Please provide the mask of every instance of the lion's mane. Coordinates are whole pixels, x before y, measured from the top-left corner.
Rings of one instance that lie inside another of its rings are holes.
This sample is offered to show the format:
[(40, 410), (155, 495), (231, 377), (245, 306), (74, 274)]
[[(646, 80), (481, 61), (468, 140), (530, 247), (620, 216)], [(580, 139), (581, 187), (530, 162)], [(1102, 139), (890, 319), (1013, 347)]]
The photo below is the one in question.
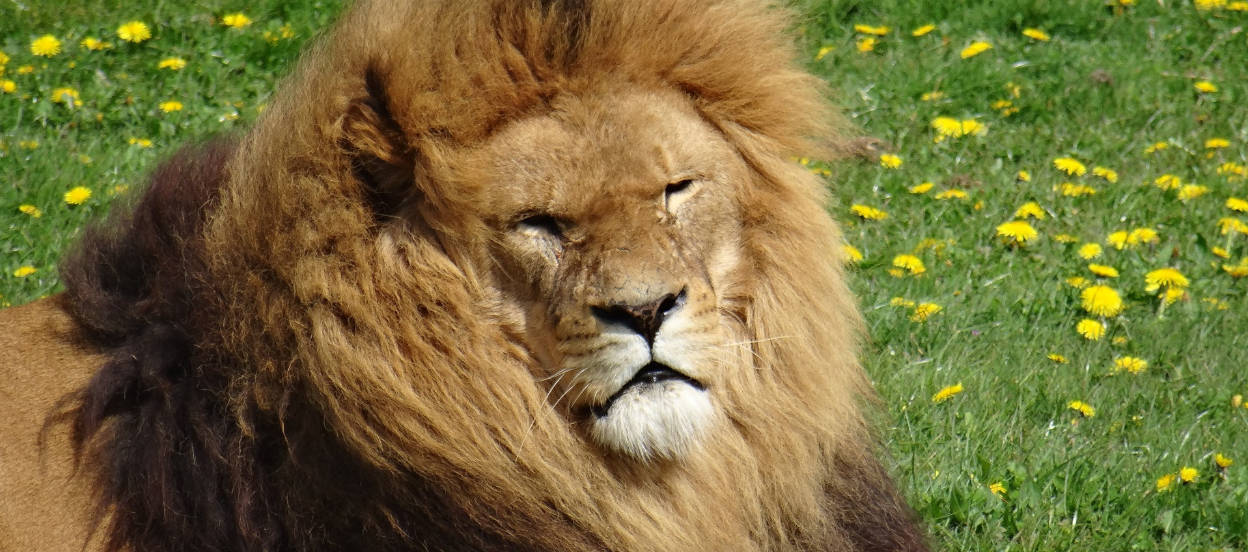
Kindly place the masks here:
[[(418, 2), (360, 1), (305, 57), (247, 136), (191, 149), (159, 169), (135, 206), (90, 230), (62, 270), (74, 316), (111, 359), (77, 397), (73, 424), (83, 461), (97, 479), (100, 526), (111, 550), (284, 550), (495, 549), (504, 550), (919, 549), (922, 537), (878, 462), (863, 410), (873, 395), (855, 356), (860, 322), (835, 254), (840, 235), (824, 211), (821, 184), (789, 157), (821, 151), (838, 134), (818, 81), (797, 67), (784, 10), (739, 0), (617, 2), (585, 0), (434, 0)], [(491, 190), (467, 187), (455, 177), (454, 152), (478, 144), (502, 124), (541, 111), (557, 96), (589, 93), (606, 80), (681, 91), (736, 148), (754, 171), (741, 238), (748, 268), (741, 316), (751, 338), (719, 400), (730, 426), (687, 459), (642, 465), (614, 458), (589, 444), (549, 405), (527, 349), (490, 320), (490, 284), (481, 274), (485, 224), (466, 213)]]

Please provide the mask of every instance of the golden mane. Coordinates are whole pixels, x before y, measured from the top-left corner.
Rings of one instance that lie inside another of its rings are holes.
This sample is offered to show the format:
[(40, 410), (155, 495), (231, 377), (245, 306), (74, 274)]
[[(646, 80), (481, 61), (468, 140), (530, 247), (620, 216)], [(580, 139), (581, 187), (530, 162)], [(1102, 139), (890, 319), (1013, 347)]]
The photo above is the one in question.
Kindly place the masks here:
[[(922, 549), (920, 533), (880, 465), (863, 410), (874, 396), (856, 358), (861, 323), (836, 256), (839, 232), (824, 210), (823, 184), (789, 158), (825, 150), (841, 129), (818, 80), (801, 70), (786, 35), (791, 20), (783, 9), (740, 0), (389, 2), (358, 2), (305, 57), (251, 132), (236, 145), (216, 186), (201, 202), (202, 222), (185, 223), (184, 264), (153, 287), (184, 285), (161, 313), (194, 314), (178, 325), (179, 357), (154, 374), (120, 371), (125, 355), (147, 347), (123, 336), (103, 341), (115, 358), (81, 395), (76, 432), (101, 479), (100, 512), (141, 512), (146, 520), (115, 515), (106, 523), (112, 549), (393, 548), (551, 550)], [(642, 466), (612, 457), (586, 442), (549, 403), (530, 354), (492, 318), (485, 226), (474, 209), (491, 191), (466, 185), (454, 153), (476, 146), (509, 121), (543, 112), (554, 99), (617, 84), (682, 92), (753, 169), (742, 235), (748, 279), (735, 297), (747, 342), (734, 351), (735, 368), (720, 399), (733, 431), (719, 433), (688, 459)], [(70, 279), (69, 296), (100, 309), (89, 277)], [(163, 397), (160, 409), (117, 399), (136, 387)], [(160, 432), (150, 451), (118, 450), (154, 431)], [(126, 469), (147, 469), (148, 480), (110, 476)]]

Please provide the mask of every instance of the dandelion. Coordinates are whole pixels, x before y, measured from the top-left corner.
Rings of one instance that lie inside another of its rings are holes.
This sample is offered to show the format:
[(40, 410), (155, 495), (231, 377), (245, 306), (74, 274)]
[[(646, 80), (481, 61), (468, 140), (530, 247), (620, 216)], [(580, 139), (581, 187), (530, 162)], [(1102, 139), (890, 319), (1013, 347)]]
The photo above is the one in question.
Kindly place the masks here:
[(1177, 192), (1177, 198), (1181, 201), (1186, 201), (1197, 198), (1204, 195), (1209, 192), (1209, 188), (1202, 185), (1185, 185)]
[(1225, 249), (1221, 247), (1215, 246), (1211, 248), (1211, 253), (1216, 256), (1223, 259), (1229, 259), (1230, 253)]
[(901, 307), (912, 308), (916, 307), (916, 303), (912, 300), (908, 300), (902, 297), (893, 297), (890, 301), (890, 305), (894, 307)]
[(7, 54), (0, 50), (0, 73), (2, 73), (3, 66), (7, 64), (10, 58)]
[(1029, 172), (1025, 170), (1019, 170), (1016, 175), (1016, 179), (1023, 182), (1031, 182), (1031, 176)]
[(1221, 235), (1227, 235), (1228, 233), (1235, 232), (1241, 234), (1248, 234), (1248, 225), (1236, 218), (1226, 217), (1222, 217), (1217, 224)]
[(1047, 42), (1051, 39), (1050, 35), (1039, 29), (1031, 28), (1022, 29), (1022, 34), (1035, 40)]
[(938, 404), (946, 401), (964, 391), (964, 388), (961, 382), (957, 383), (957, 384), (945, 387), (932, 396), (932, 402)]
[(1103, 322), (1091, 319), (1082, 319), (1076, 326), (1077, 333), (1086, 339), (1092, 341), (1100, 340), (1105, 334), (1106, 328)]
[(34, 218), (38, 218), (42, 216), (42, 211), (35, 206), (28, 204), (24, 204), (19, 206), (19, 211)]
[(1176, 478), (1174, 474), (1166, 474), (1156, 480), (1156, 492), (1165, 492), (1171, 489)]
[(859, 52), (869, 52), (874, 50), (877, 43), (877, 40), (873, 37), (864, 37), (857, 40), (856, 47)]
[(1242, 278), (1248, 276), (1248, 256), (1247, 258), (1242, 259), (1238, 265), (1228, 265), (1224, 264), (1221, 266), (1224, 271), (1233, 278)]
[(131, 21), (121, 25), (117, 30), (117, 36), (122, 40), (134, 43), (140, 43), (151, 38), (151, 31), (147, 24), (140, 21)]
[(908, 189), (909, 193), (914, 194), (923, 194), (931, 190), (933, 186), (933, 182), (924, 182), (917, 185), (913, 186)]
[(1022, 220), (1017, 220), (1001, 224), (996, 227), (996, 235), (1002, 238), (1007, 245), (1020, 246), (1024, 246), (1027, 242), (1035, 240), (1038, 236), (1038, 232), (1027, 222)]
[(17, 269), (13, 272), (13, 276), (19, 278), (24, 278), (37, 272), (37, 270), (35, 267), (27, 265), (28, 266), (22, 266)]
[(865, 205), (855, 204), (851, 206), (851, 213), (865, 220), (883, 220), (887, 218), (888, 214), (881, 210)]
[(958, 138), (970, 135), (980, 135), (986, 132), (986, 127), (981, 123), (973, 119), (958, 120), (950, 117), (938, 117), (931, 122), (931, 126), (939, 133), (933, 140), (938, 143), (948, 138)]
[(86, 37), (79, 42), (81, 47), (91, 51), (99, 51), (107, 48), (107, 44), (98, 38), (92, 37)]
[(1199, 473), (1197, 469), (1185, 466), (1179, 470), (1179, 479), (1184, 483), (1193, 483), (1198, 479)]
[(1151, 271), (1146, 274), (1145, 278), (1147, 285), (1146, 291), (1152, 292), (1162, 287), (1184, 288), (1188, 287), (1190, 283), (1188, 279), (1176, 269), (1167, 267)]
[(14, 81), (6, 79), (0, 79), (0, 91), (7, 93), (14, 93), (16, 90), (16, 84)]
[(925, 266), (921, 259), (912, 255), (903, 254), (895, 256), (892, 262), (893, 266), (897, 268), (902, 269), (915, 276), (922, 274), (926, 271)]
[(1206, 149), (1219, 149), (1228, 147), (1230, 143), (1227, 139), (1221, 138), (1211, 138), (1205, 141), (1204, 145)]
[(1204, 11), (1219, 9), (1226, 7), (1227, 0), (1194, 0), (1193, 4), (1196, 9)]
[(931, 92), (927, 92), (922, 94), (920, 98), (921, 101), (928, 102), (937, 100), (941, 99), (945, 97), (944, 93), (940, 91), (933, 91)]
[(1090, 283), (1087, 279), (1081, 276), (1076, 276), (1065, 279), (1065, 283), (1070, 286), (1076, 289), (1083, 289), (1087, 287)]
[(1234, 162), (1227, 162), (1220, 165), (1216, 170), (1217, 174), (1222, 175), (1227, 175), (1228, 178), (1237, 176), (1240, 177), (1248, 176), (1248, 167)]
[(1069, 175), (1082, 176), (1088, 171), (1085, 165), (1076, 159), (1067, 157), (1053, 159), (1053, 164), (1057, 169)]
[(1119, 179), (1118, 173), (1115, 171), (1105, 167), (1097, 166), (1092, 169), (1092, 174), (1102, 178), (1111, 183), (1116, 183)]
[(128, 140), (128, 144), (137, 146), (141, 148), (148, 148), (152, 147), (153, 143), (150, 139), (144, 138), (130, 137)]
[(968, 196), (967, 192), (959, 189), (948, 189), (937, 193), (933, 197), (938, 200), (961, 199), (966, 199)]
[(910, 315), (910, 320), (916, 322), (924, 322), (931, 316), (941, 311), (943, 309), (940, 305), (933, 303), (921, 303), (916, 306), (914, 312)]
[(903, 162), (899, 156), (891, 154), (885, 154), (880, 156), (880, 163), (883, 168), (895, 169), (901, 166)]
[(842, 251), (847, 262), (854, 264), (862, 261), (864, 257), (860, 250), (853, 246), (848, 244), (842, 244)]
[(874, 26), (862, 24), (855, 24), (853, 28), (858, 33), (880, 36), (887, 35), (890, 30), (890, 27), (884, 26)]
[(63, 197), (64, 202), (69, 205), (80, 205), (87, 201), (91, 197), (92, 193), (90, 189), (82, 186), (78, 186), (73, 188), (65, 193)]
[(1024, 219), (1030, 217), (1039, 220), (1045, 219), (1046, 215), (1045, 211), (1036, 202), (1028, 202), (1016, 209), (1014, 217), (1018, 219)]
[(980, 41), (976, 41), (964, 48), (960, 53), (960, 57), (963, 59), (967, 59), (980, 54), (992, 48), (991, 43)]
[(1214, 459), (1216, 465), (1220, 470), (1224, 470), (1228, 468), (1233, 464), (1233, 460), (1231, 458), (1227, 457), (1220, 453), (1216, 453)]
[(1051, 353), (1047, 355), (1047, 358), (1055, 363), (1060, 364), (1067, 364), (1068, 360), (1065, 356), (1055, 353)]
[(1230, 209), (1239, 212), (1248, 212), (1248, 202), (1243, 199), (1234, 197), (1230, 197), (1225, 201), (1225, 206)]
[(1080, 241), (1078, 237), (1068, 234), (1063, 233), (1055, 236), (1054, 239), (1060, 243), (1069, 244), (1076, 243)]
[(1137, 374), (1145, 370), (1148, 366), (1148, 362), (1137, 357), (1127, 356), (1114, 359), (1114, 372), (1125, 371), (1132, 374)]
[(989, 489), (995, 496), (1001, 497), (1006, 491), (1005, 487), (1002, 482), (997, 482), (989, 485)]
[(1065, 182), (1054, 188), (1064, 196), (1069, 197), (1080, 197), (1084, 196), (1095, 195), (1097, 190), (1089, 185), (1077, 184)]
[(1093, 243), (1084, 243), (1077, 252), (1080, 257), (1086, 260), (1090, 260), (1099, 257), (1102, 253), (1102, 248), (1099, 244)]
[(1083, 289), (1081, 293), (1082, 308), (1093, 315), (1104, 317), (1114, 317), (1123, 311), (1124, 305), (1120, 295), (1114, 289), (1104, 285), (1094, 285)]
[(1097, 276), (1105, 278), (1117, 278), (1119, 274), (1118, 270), (1110, 266), (1097, 264), (1089, 264), (1088, 269)]
[(1150, 228), (1140, 227), (1132, 230), (1127, 236), (1127, 245), (1148, 244), (1157, 244), (1160, 240), (1158, 233), (1154, 230)]
[(50, 100), (54, 103), (62, 103), (71, 109), (80, 105), (79, 97), (79, 93), (76, 89), (67, 87), (53, 89)]
[(33, 55), (45, 57), (53, 57), (57, 55), (61, 52), (61, 41), (51, 34), (45, 34), (32, 41), (30, 45), (30, 50)]
[(172, 100), (170, 101), (163, 102), (159, 104), (160, 111), (167, 113), (183, 110), (183, 105), (180, 101)]
[(1068, 407), (1069, 409), (1077, 411), (1085, 418), (1090, 418), (1095, 416), (1095, 408), (1089, 404), (1078, 400), (1068, 402)]
[[(815, 56), (815, 60), (821, 60), (829, 53), (835, 49), (835, 46), (828, 45), (820, 48)], [(266, 30), (266, 38), (270, 35)]]
[(1227, 9), (1233, 11), (1248, 12), (1248, 1), (1234, 1), (1227, 4)]
[(936, 28), (934, 24), (926, 24), (915, 29), (910, 33), (914, 37), (920, 37), (925, 35), (931, 32)]
[(1168, 143), (1164, 142), (1156, 142), (1145, 148), (1144, 153), (1147, 154), (1152, 154), (1165, 149), (1169, 147)]
[(1164, 291), (1157, 296), (1161, 301), (1163, 306), (1168, 306), (1187, 296), (1186, 292), (1181, 288), (1165, 288)]
[(221, 22), (225, 26), (233, 28), (241, 28), (251, 24), (252, 20), (242, 13), (240, 12), (225, 15), (222, 17)]
[(185, 60), (179, 57), (170, 57), (161, 60), (156, 67), (159, 69), (168, 69), (176, 71), (180, 70), (186, 67), (187, 63)]
[(1193, 84), (1195, 89), (1199, 92), (1209, 94), (1218, 92), (1218, 87), (1213, 83), (1209, 81), (1199, 81)]

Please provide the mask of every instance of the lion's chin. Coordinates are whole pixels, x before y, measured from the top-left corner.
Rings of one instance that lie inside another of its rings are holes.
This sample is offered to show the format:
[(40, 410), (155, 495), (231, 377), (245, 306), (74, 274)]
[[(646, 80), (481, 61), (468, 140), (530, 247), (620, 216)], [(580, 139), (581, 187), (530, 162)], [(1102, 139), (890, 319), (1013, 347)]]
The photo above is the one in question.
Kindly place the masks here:
[(635, 383), (626, 387), (604, 408), (598, 409), (591, 416), (589, 426), (591, 438), (606, 449), (644, 461), (656, 459), (678, 459), (688, 454), (698, 446), (715, 421), (715, 411), (707, 391), (696, 382), (686, 379), (670, 378)]

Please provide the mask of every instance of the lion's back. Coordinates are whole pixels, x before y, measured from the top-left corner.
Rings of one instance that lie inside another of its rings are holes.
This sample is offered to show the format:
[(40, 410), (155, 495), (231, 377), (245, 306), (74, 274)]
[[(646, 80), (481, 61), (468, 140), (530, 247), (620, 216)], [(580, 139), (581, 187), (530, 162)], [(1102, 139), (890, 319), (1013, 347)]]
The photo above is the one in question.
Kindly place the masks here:
[(78, 328), (65, 310), (60, 295), (23, 306), (0, 310), (0, 407), (0, 515), (0, 551), (82, 551), (91, 513), (88, 479), (75, 471), (67, 424), (54, 424), (44, 430), (46, 417), (55, 410), (62, 398), (82, 387), (103, 358), (77, 340)]

